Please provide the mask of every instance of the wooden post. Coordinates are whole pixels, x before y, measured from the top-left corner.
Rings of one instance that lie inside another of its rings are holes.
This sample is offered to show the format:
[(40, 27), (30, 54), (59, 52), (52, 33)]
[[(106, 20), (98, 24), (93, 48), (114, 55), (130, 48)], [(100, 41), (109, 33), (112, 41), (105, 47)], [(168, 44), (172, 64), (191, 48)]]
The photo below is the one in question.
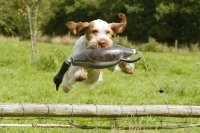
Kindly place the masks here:
[(178, 40), (176, 38), (175, 43), (175, 48), (177, 51), (178, 47)]

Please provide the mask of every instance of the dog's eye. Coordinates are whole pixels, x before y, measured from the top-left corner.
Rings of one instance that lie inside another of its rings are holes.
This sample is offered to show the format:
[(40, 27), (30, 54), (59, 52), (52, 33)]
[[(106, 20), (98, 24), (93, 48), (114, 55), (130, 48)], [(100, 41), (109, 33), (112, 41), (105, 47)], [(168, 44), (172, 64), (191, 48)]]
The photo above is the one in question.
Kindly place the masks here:
[(106, 31), (106, 34), (110, 34), (110, 31)]
[(98, 31), (96, 30), (92, 30), (92, 33), (95, 35), (99, 34), (98, 33)]

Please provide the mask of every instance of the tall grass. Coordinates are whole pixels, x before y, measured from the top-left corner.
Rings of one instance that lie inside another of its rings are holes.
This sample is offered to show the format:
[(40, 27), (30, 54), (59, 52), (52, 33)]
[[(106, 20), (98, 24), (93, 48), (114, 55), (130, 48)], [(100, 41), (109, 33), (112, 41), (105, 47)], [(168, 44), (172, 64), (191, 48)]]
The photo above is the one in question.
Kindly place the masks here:
[[(0, 99), (1, 103), (64, 103), (95, 104), (128, 104), (132, 105), (151, 104), (199, 104), (200, 98), (200, 66), (196, 64), (200, 63), (200, 54), (196, 53), (180, 53), (142, 52), (146, 60), (150, 72), (153, 79), (158, 86), (164, 88), (164, 93), (159, 93), (158, 91), (149, 79), (146, 69), (142, 60), (135, 63), (135, 70), (133, 75), (128, 75), (121, 72), (111, 72), (105, 69), (102, 83), (90, 89), (86, 89), (82, 87), (81, 83), (76, 84), (75, 88), (67, 94), (63, 93), (61, 87), (57, 93), (53, 80), (54, 76), (59, 69), (63, 61), (69, 57), (72, 51), (72, 45), (55, 45), (47, 43), (39, 43), (39, 55), (37, 61), (33, 63), (31, 60), (31, 47), (29, 42), (24, 41), (0, 40)], [(27, 132), (43, 132), (44, 129), (29, 129)], [(46, 129), (45, 131), (53, 132), (58, 131), (63, 132), (66, 130)], [(16, 132), (21, 131), (21, 129), (11, 128), (10, 127), (9, 132)], [(0, 128), (0, 132), (6, 132), (9, 128)], [(191, 131), (195, 131), (195, 129)]]
[(0, 40), (8, 40), (19, 41), (20, 39), (20, 37), (16, 36), (5, 36), (1, 34), (0, 35)]
[(76, 42), (78, 38), (76, 37), (74, 37), (69, 34), (62, 36), (47, 36), (49, 35), (40, 36), (38, 39), (39, 42), (51, 43), (58, 44), (68, 44), (72, 45), (76, 43), (74, 42)]

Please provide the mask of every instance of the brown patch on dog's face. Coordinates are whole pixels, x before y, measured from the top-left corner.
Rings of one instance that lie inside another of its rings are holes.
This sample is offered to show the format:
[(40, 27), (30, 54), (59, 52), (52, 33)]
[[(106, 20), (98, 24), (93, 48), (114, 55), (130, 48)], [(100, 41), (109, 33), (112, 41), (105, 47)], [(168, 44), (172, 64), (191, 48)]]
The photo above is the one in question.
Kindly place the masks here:
[(85, 33), (87, 40), (91, 40), (94, 35), (95, 34), (99, 31), (96, 29), (94, 29), (94, 22), (90, 22), (88, 27)]

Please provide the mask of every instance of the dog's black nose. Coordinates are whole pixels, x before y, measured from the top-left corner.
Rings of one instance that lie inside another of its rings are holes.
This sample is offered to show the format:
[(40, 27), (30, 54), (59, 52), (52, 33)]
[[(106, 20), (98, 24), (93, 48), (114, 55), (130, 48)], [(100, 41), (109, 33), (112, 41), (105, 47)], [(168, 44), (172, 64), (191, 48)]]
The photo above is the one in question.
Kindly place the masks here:
[(99, 41), (99, 45), (100, 47), (104, 47), (106, 42), (104, 41)]

